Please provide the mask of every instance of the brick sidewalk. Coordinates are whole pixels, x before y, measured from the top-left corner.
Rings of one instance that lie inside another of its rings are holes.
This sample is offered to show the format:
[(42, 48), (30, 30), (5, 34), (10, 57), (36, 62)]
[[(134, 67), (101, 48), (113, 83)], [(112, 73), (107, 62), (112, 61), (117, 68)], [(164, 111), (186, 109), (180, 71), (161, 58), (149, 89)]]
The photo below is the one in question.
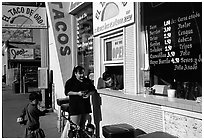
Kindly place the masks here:
[[(28, 102), (28, 93), (26, 94), (15, 94), (11, 89), (9, 86), (2, 85), (2, 130), (2, 137), (5, 138), (20, 138), (23, 136), (24, 128), (25, 127), (21, 127), (17, 122), (16, 124), (16, 119), (19, 115), (20, 114), (22, 109)], [(60, 132), (58, 132), (57, 125), (57, 114), (53, 112), (49, 113), (47, 115), (40, 118), (41, 127), (44, 131), (46, 136), (46, 138), (60, 138)]]

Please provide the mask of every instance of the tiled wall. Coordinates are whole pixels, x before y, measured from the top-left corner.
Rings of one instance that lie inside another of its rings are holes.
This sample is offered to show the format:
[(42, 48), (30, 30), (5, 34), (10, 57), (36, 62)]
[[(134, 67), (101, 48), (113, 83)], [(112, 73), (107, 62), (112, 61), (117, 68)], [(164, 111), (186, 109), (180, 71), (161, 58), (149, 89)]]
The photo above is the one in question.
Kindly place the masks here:
[(136, 52), (135, 41), (135, 34), (134, 36), (135, 29), (133, 24), (132, 26), (130, 26), (126, 27), (125, 36), (126, 41), (125, 44), (126, 45), (125, 47), (124, 56), (125, 54), (124, 61), (124, 81), (125, 87), (123, 88), (127, 91), (125, 92), (133, 93), (135, 92), (137, 87), (136, 82), (136, 74), (135, 70), (136, 60), (135, 56)]
[[(137, 128), (141, 129), (147, 133), (153, 132), (156, 131), (164, 131), (180, 138), (201, 138), (202, 136), (202, 114), (178, 109), (171, 108), (168, 110), (172, 110), (174, 111), (169, 111), (164, 109), (165, 107), (157, 105), (140, 102), (129, 99), (120, 98), (112, 96), (100, 94), (101, 100), (102, 105), (101, 106), (102, 119), (101, 123), (101, 127), (105, 125), (115, 124), (122, 123), (126, 123), (131, 125), (135, 128)], [(100, 136), (103, 137), (102, 134), (102, 130)], [(178, 112), (174, 112), (175, 109)]]
[(178, 137), (187, 138), (201, 138), (202, 136), (202, 121), (203, 120), (194, 118), (181, 115), (174, 113), (168, 112), (164, 112), (164, 117), (165, 131), (169, 133)]
[(102, 119), (101, 126), (113, 124), (122, 123), (127, 123), (131, 125), (135, 128), (139, 128), (146, 132), (147, 133), (155, 131), (161, 131), (163, 130), (162, 115), (162, 111), (160, 106), (152, 105), (134, 101), (115, 97), (103, 95), (101, 95), (102, 103), (101, 109), (102, 115)]

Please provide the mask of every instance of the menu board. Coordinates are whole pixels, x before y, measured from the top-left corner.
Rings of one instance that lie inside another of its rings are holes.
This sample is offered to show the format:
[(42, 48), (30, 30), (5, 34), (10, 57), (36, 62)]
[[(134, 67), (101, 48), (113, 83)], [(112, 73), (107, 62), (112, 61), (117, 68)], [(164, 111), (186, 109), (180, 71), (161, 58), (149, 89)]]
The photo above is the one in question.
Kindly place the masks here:
[[(174, 79), (186, 81), (192, 80), (193, 81), (200, 79), (202, 70), (202, 32), (201, 28), (202, 24), (202, 12), (198, 10), (191, 11), (191, 9), (187, 12), (181, 13), (177, 10), (166, 11), (166, 16), (161, 16), (159, 19), (158, 15), (154, 19), (154, 15), (151, 16), (152, 20), (146, 26), (148, 36), (149, 56), (149, 61), (151, 69), (155, 73), (161, 77), (165, 78), (169, 76)], [(165, 9), (164, 11), (159, 11), (165, 13)], [(180, 10), (182, 11), (182, 7)]]

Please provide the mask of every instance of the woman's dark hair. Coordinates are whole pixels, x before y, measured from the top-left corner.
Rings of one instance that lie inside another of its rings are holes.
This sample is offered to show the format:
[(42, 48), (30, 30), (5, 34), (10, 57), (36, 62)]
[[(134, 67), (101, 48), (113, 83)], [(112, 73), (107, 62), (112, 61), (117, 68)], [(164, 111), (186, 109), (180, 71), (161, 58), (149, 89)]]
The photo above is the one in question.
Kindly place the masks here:
[(81, 66), (75, 66), (72, 73), (72, 77), (70, 78), (76, 78), (75, 75), (75, 73), (80, 72), (78, 73), (82, 73), (85, 69)]

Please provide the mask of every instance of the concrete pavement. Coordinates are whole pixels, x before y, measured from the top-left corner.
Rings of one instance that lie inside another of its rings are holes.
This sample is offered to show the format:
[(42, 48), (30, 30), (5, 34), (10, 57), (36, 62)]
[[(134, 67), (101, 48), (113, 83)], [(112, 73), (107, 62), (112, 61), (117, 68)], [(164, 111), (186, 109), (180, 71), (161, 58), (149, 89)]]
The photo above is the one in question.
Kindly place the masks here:
[[(11, 87), (7, 86), (2, 84), (2, 137), (5, 138), (22, 138), (23, 136), (24, 131), (24, 127), (20, 126), (17, 122), (16, 124), (16, 118), (20, 115), (21, 111), (25, 105), (29, 102), (28, 99), (28, 93), (26, 94), (15, 94), (11, 89)], [(60, 138), (61, 135), (57, 128), (57, 114), (54, 112), (50, 112), (52, 113), (48, 113), (47, 115), (40, 118), (41, 127), (44, 131), (46, 136), (46, 138)]]

